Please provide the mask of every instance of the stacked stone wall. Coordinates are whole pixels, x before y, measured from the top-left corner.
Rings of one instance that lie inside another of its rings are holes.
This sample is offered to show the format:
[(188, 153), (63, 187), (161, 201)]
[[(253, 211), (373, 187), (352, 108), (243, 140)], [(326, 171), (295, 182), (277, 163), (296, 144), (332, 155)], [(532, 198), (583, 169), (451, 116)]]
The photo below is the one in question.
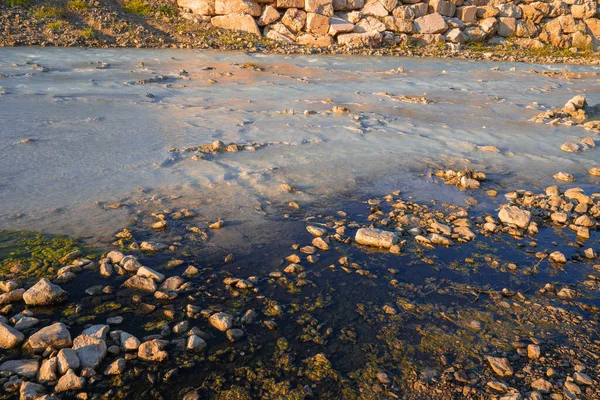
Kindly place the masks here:
[(457, 45), (469, 42), (501, 43), (508, 40), (523, 47), (542, 48), (547, 45), (563, 48), (593, 49), (597, 51), (600, 47), (600, 0), (511, 1), (507, 0), (177, 0), (187, 18), (209, 22), (215, 27), (246, 32), (282, 42), (322, 47), (336, 44), (358, 47), (402, 44), (411, 41), (422, 44), (451, 43)]

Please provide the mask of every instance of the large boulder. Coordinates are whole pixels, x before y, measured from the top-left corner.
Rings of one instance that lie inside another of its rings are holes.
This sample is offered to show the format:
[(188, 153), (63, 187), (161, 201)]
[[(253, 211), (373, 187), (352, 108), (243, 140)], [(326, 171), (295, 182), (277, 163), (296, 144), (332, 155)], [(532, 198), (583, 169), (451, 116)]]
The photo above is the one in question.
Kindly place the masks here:
[(252, 16), (245, 14), (231, 14), (227, 15), (213, 17), (211, 20), (212, 25), (219, 28), (230, 30), (240, 31), (260, 36), (260, 31), (257, 25), (255, 20)]
[(36, 306), (45, 306), (61, 304), (67, 300), (69, 293), (65, 291), (57, 285), (53, 284), (48, 279), (44, 278), (37, 283), (29, 289), (23, 293), (23, 299), (27, 305)]
[(23, 294), (25, 293), (25, 289), (21, 288), (19, 288), (6, 293), (0, 295), (0, 305), (5, 305), (7, 304), (19, 302), (23, 300)]
[(195, 14), (202, 15), (211, 16), (215, 15), (215, 0), (178, 0), (177, 4), (181, 7), (189, 9)]
[(31, 335), (27, 342), (27, 346), (31, 348), (35, 352), (43, 352), (48, 346), (57, 350), (66, 347), (70, 347), (72, 343), (70, 332), (63, 323), (58, 322), (43, 328)]
[(24, 335), (20, 332), (12, 327), (4, 323), (0, 322), (0, 349), (10, 349), (15, 347), (19, 345), (24, 339)]
[(78, 358), (79, 358), (81, 368), (91, 368), (96, 369), (103, 360), (107, 352), (106, 341), (88, 335), (82, 334), (75, 338), (73, 342), (73, 350), (75, 350)]
[(33, 378), (37, 375), (39, 367), (39, 362), (35, 359), (24, 359), (22, 360), (12, 360), (4, 362), (0, 366), (0, 372), (11, 372), (18, 375), (29, 379)]
[(414, 21), (415, 27), (418, 33), (425, 34), (433, 34), (444, 33), (448, 28), (447, 24), (443, 18), (439, 13), (433, 13), (418, 18)]

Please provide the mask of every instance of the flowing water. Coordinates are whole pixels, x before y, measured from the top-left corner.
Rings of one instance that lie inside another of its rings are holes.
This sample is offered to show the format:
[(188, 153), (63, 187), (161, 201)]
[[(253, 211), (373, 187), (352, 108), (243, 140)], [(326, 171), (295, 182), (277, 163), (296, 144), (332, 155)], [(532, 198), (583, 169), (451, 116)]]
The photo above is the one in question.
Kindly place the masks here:
[[(369, 207), (364, 201), (400, 190), (402, 198), (433, 207), (443, 202), (463, 207), (477, 198), (476, 215), (494, 214), (509, 189), (541, 190), (556, 183), (552, 176), (559, 171), (575, 174), (577, 186), (591, 193), (598, 190), (599, 179), (586, 173), (600, 161), (598, 148), (578, 154), (562, 152), (559, 145), (595, 135), (577, 127), (539, 125), (527, 120), (543, 111), (560, 107), (575, 94), (585, 94), (590, 104), (600, 103), (600, 68), (457, 60), (343, 56), (291, 56), (168, 50), (124, 50), (17, 48), (0, 50), (0, 228), (70, 235), (106, 249), (122, 227), (137, 228), (136, 239), (184, 243), (176, 255), (141, 255), (144, 264), (161, 269), (172, 258), (185, 259), (185, 265), (169, 271), (180, 275), (188, 264), (206, 266), (202, 278), (213, 294), (196, 293), (199, 306), (237, 311), (265, 308), (264, 297), (285, 305), (287, 318), (278, 319), (279, 331), (266, 331), (263, 325), (245, 328), (249, 340), (233, 347), (219, 338), (209, 343), (210, 357), (175, 377), (173, 385), (155, 384), (162, 396), (173, 398), (190, 384), (210, 394), (250, 382), (252, 397), (276, 398), (277, 387), (256, 381), (287, 382), (292, 389), (312, 382), (312, 389), (319, 398), (352, 398), (359, 386), (365, 398), (388, 398), (389, 393), (410, 393), (414, 398), (445, 397), (401, 384), (417, 376), (428, 384), (455, 360), (467, 371), (475, 371), (482, 361), (476, 358), (514, 340), (515, 335), (530, 335), (521, 318), (530, 319), (542, 331), (548, 321), (541, 315), (523, 317), (520, 310), (508, 315), (500, 303), (484, 299), (482, 293), (507, 287), (533, 296), (548, 280), (575, 285), (591, 271), (592, 262), (581, 263), (574, 271), (558, 272), (547, 262), (521, 273), (510, 272), (505, 263), (535, 266), (534, 250), (503, 236), (422, 254), (421, 249), (401, 257), (351, 246), (339, 252), (325, 252), (311, 269), (310, 284), (302, 289), (269, 282), (269, 273), (282, 269), (293, 244), (310, 244), (305, 218), (327, 225), (343, 209), (350, 220), (368, 225)], [(187, 223), (171, 221), (168, 232), (149, 229), (150, 214), (164, 209), (191, 208), (205, 225), (222, 217), (226, 228), (212, 232), (206, 243), (189, 238)], [(430, 174), (438, 168), (473, 169), (487, 173), (485, 188), (499, 191), (497, 199), (445, 185)], [(238, 300), (221, 287), (223, 273), (239, 277), (259, 276), (261, 298), (246, 293)], [(324, 353), (334, 366), (336, 384), (299, 373), (317, 353)], [(255, 146), (235, 152), (219, 152), (201, 157), (194, 151), (181, 150), (218, 141)], [(370, 270), (369, 279), (328, 268), (344, 254)], [(88, 305), (83, 289), (97, 283), (96, 275), (85, 275), (64, 287)], [(125, 322), (124, 328), (143, 337), (147, 317), (135, 314)], [(598, 336), (584, 327), (575, 332), (551, 331), (561, 344), (581, 335)], [(549, 247), (562, 235), (544, 226), (539, 236), (539, 247)], [(374, 374), (384, 370), (394, 377), (393, 386), (373, 387)], [(379, 306), (392, 303), (400, 313), (383, 323)], [(576, 253), (566, 232), (555, 247), (570, 256)], [(596, 293), (588, 291), (581, 304), (598, 305)], [(472, 318), (481, 322), (480, 334), (465, 327)], [(350, 113), (330, 113), (334, 105), (346, 107)], [(478, 268), (465, 267), (465, 258), (474, 257)], [(234, 252), (236, 261), (224, 265), (223, 256)], [(253, 365), (252, 379), (238, 369)], [(296, 189), (291, 193), (280, 190), (283, 183)], [(597, 231), (588, 242), (598, 247)], [(289, 201), (297, 202), (299, 210), (288, 208)], [(274, 372), (262, 365), (275, 362)], [(178, 299), (177, 308), (190, 299)], [(125, 305), (127, 296), (115, 297)], [(145, 389), (131, 384), (138, 394)], [(278, 365), (285, 358), (291, 365)]]

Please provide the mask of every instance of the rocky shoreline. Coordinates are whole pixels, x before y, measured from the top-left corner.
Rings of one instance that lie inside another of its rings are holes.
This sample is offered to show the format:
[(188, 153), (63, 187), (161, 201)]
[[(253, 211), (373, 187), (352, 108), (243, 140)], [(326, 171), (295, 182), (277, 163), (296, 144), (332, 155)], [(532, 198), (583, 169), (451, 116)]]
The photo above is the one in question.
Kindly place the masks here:
[(236, 50), (252, 53), (357, 55), (457, 58), (519, 62), (600, 65), (600, 56), (592, 50), (581, 51), (576, 48), (559, 48), (549, 44), (532, 48), (519, 46), (509, 40), (496, 44), (473, 42), (450, 46), (441, 45), (437, 43), (418, 43), (411, 41), (374, 45), (370, 43), (347, 45), (332, 43), (325, 47), (315, 47), (308, 45), (273, 40), (242, 32), (222, 30), (196, 18), (192, 21), (173, 4), (165, 0), (146, 3), (148, 8), (132, 10), (103, 1), (89, 2), (71, 1), (66, 4), (49, 5), (45, 3), (23, 0), (23, 6), (0, 5), (0, 46), (47, 46), (113, 48), (133, 47), (138, 48), (162, 48)]
[[(600, 354), (596, 298), (599, 287), (597, 243), (600, 214), (600, 195), (574, 187), (564, 191), (553, 185), (541, 193), (514, 191), (503, 194), (507, 200), (495, 215), (473, 213), (470, 206), (429, 206), (403, 199), (399, 191), (360, 202), (359, 208), (367, 208), (366, 216), (357, 211), (298, 218), (306, 228), (278, 268), (263, 271), (242, 269), (235, 274), (235, 254), (223, 255), (223, 262), (202, 267), (177, 251), (178, 244), (136, 240), (143, 232), (127, 228), (115, 235), (122, 251), (111, 250), (98, 257), (77, 250), (66, 253), (54, 267), (41, 271), (51, 278), (20, 278), (29, 268), (16, 260), (3, 263), (0, 302), (0, 381), (8, 398), (49, 399), (72, 395), (78, 398), (142, 398), (146, 393), (156, 398), (316, 398), (378, 398), (390, 396), (403, 398), (552, 399), (596, 398), (600, 393), (598, 377)], [(427, 280), (412, 287), (392, 260), (421, 266), (435, 265), (471, 275), (482, 267), (510, 277), (515, 288), (462, 282), (458, 276)], [(376, 330), (382, 359), (368, 361), (362, 376), (348, 375), (336, 369), (342, 362), (327, 350), (327, 342), (358, 343), (370, 336), (361, 326), (365, 323)], [(489, 182), (481, 172), (444, 170), (435, 174), (447, 184), (473, 192), (473, 196), (497, 196), (493, 189), (479, 195)], [(354, 293), (356, 305), (341, 292), (322, 292), (323, 279), (379, 287), (390, 293), (374, 303), (376, 296)], [(153, 214), (148, 230), (176, 229), (172, 221), (193, 221), (199, 216), (191, 210), (165, 210)], [(557, 275), (536, 287), (524, 283), (527, 276), (541, 273), (542, 267), (562, 271), (585, 268), (581, 280), (563, 284)], [(362, 319), (348, 326), (328, 324), (323, 311), (348, 301), (352, 313), (357, 312)], [(551, 250), (564, 231), (576, 232), (572, 251)], [(440, 251), (466, 246), (457, 253), (460, 264), (447, 263), (435, 257)], [(222, 375), (218, 384), (209, 368), (225, 369), (233, 360), (242, 370)], [(416, 319), (422, 340), (412, 351), (407, 337)], [(208, 241), (207, 230), (227, 229), (227, 221), (218, 220), (197, 231)], [(425, 365), (403, 364), (416, 352), (427, 355)], [(506, 252), (477, 254), (476, 246), (513, 249)], [(278, 361), (269, 368), (255, 361), (272, 356)], [(442, 374), (433, 379), (424, 372), (433, 365)], [(186, 376), (205, 376), (205, 381), (190, 385)], [(306, 298), (306, 305), (292, 300), (298, 293)], [(255, 380), (262, 374), (271, 378), (261, 383)], [(275, 350), (266, 344), (277, 337)], [(256, 358), (246, 359), (245, 352), (256, 353)], [(443, 340), (455, 343), (449, 349)], [(543, 238), (554, 230), (551, 240)], [(446, 306), (442, 298), (453, 299)], [(148, 261), (159, 268), (144, 266)]]

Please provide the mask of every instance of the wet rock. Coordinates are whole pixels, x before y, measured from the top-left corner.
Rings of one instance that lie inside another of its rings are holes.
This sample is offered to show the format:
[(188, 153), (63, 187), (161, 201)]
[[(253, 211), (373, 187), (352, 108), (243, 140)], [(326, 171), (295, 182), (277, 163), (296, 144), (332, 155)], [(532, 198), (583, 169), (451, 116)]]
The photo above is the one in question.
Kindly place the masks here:
[(227, 338), (232, 342), (235, 342), (241, 339), (244, 335), (244, 331), (240, 329), (228, 329), (226, 333)]
[(207, 345), (204, 339), (203, 339), (196, 335), (192, 334), (188, 338), (186, 345), (187, 350), (197, 353), (201, 352), (205, 349)]
[(143, 360), (157, 362), (162, 362), (168, 360), (168, 353), (163, 350), (168, 344), (169, 342), (166, 340), (153, 339), (145, 342), (140, 345), (138, 351), (138, 357)]
[(154, 292), (157, 290), (157, 286), (156, 281), (148, 277), (141, 276), (135, 275), (125, 281), (121, 287), (135, 290), (143, 292)]
[(69, 370), (67, 373), (60, 378), (54, 390), (58, 393), (68, 391), (78, 391), (84, 388), (85, 382), (85, 378), (77, 376), (73, 370)]
[(96, 369), (103, 360), (107, 352), (107, 346), (105, 341), (88, 335), (82, 334), (75, 338), (73, 342), (73, 350), (75, 350), (80, 362), (81, 368), (89, 368)]
[(315, 247), (323, 251), (325, 251), (329, 250), (329, 245), (326, 240), (320, 237), (318, 237), (313, 239), (312, 244)]
[(28, 379), (32, 379), (37, 375), (39, 368), (39, 364), (38, 360), (34, 359), (25, 359), (21, 360), (12, 360), (6, 361), (0, 365), (0, 371), (12, 372), (13, 373)]
[(23, 299), (27, 305), (36, 306), (42, 306), (57, 305), (66, 301), (69, 294), (57, 285), (53, 284), (47, 279), (43, 278), (37, 283), (29, 289), (23, 293)]
[(356, 243), (364, 245), (385, 248), (389, 248), (398, 242), (399, 239), (397, 233), (373, 228), (362, 228), (357, 231), (355, 238)]
[(18, 346), (24, 339), (24, 335), (16, 329), (4, 323), (0, 322), (0, 349), (10, 349)]
[(76, 352), (72, 349), (64, 348), (59, 351), (57, 356), (58, 366), (57, 364), (58, 370), (59, 375), (63, 375), (69, 370), (75, 370), (79, 368), (80, 362)]
[(526, 229), (531, 220), (531, 214), (528, 210), (523, 210), (515, 206), (506, 206), (501, 209), (498, 215), (499, 220), (504, 223), (514, 225), (522, 229)]
[(32, 335), (30, 337), (27, 342), (27, 346), (31, 348), (35, 352), (39, 352), (44, 351), (48, 346), (58, 350), (65, 347), (69, 347), (72, 345), (71, 334), (63, 323), (58, 322), (41, 329)]
[(122, 253), (118, 251), (111, 251), (105, 256), (110, 259), (112, 264), (120, 264), (124, 257), (123, 253)]
[(553, 175), (554, 179), (555, 179), (562, 182), (572, 182), (576, 179), (575, 178), (572, 174), (563, 172), (559, 172)]
[(319, 227), (311, 225), (310, 225), (306, 227), (307, 231), (312, 235), (316, 237), (321, 237), (326, 235), (328, 230), (322, 227)]
[(598, 167), (594, 167), (589, 170), (588, 173), (593, 176), (600, 176), (600, 166)]
[(147, 267), (140, 267), (137, 272), (137, 276), (148, 278), (150, 278), (155, 281), (157, 282), (161, 282), (165, 280), (165, 276), (162, 274), (154, 270)]
[(123, 373), (125, 371), (126, 367), (126, 360), (123, 358), (118, 358), (118, 359), (114, 361), (105, 369), (104, 374), (105, 375), (119, 375)]
[(241, 321), (244, 324), (253, 324), (256, 319), (258, 315), (257, 314), (254, 310), (249, 310), (242, 316)]
[(562, 253), (559, 251), (554, 251), (549, 255), (549, 259), (554, 262), (557, 263), (566, 263), (567, 261), (566, 256)]
[(486, 356), (486, 360), (487, 360), (490, 366), (496, 374), (502, 377), (507, 376), (512, 376), (514, 372), (512, 366), (507, 358), (503, 358), (488, 356)]
[(555, 294), (560, 298), (565, 299), (572, 299), (576, 297), (576, 291), (566, 286), (562, 288)]
[(226, 313), (220, 312), (210, 316), (209, 321), (212, 326), (221, 331), (224, 332), (232, 328), (233, 322), (233, 317)]

